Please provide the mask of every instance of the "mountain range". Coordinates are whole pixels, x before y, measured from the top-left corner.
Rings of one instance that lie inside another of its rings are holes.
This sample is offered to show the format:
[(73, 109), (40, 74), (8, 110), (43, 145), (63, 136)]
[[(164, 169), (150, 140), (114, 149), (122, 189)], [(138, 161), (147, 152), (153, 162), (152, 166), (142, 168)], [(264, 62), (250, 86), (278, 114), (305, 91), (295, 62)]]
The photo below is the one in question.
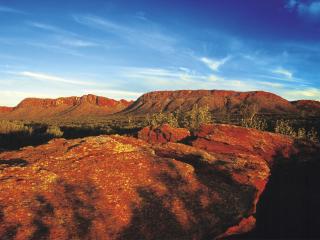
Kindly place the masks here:
[(22, 101), (15, 107), (0, 107), (0, 118), (7, 119), (32, 120), (36, 120), (62, 118), (69, 118), (67, 119), (79, 118), (87, 116), (104, 116), (112, 114), (120, 111), (124, 109), (130, 105), (132, 101), (121, 100), (117, 101), (118, 100), (110, 99), (105, 97), (97, 96), (91, 94), (80, 97), (68, 97), (53, 99), (27, 98)]
[(119, 101), (105, 97), (97, 96), (91, 94), (80, 97), (68, 97), (53, 99), (27, 98), (22, 101), (15, 107), (0, 107), (0, 119), (32, 120), (55, 119), (65, 118), (70, 119), (75, 119), (83, 117), (94, 117), (107, 116), (112, 114), (129, 115), (141, 115), (149, 113), (164, 112), (172, 112), (178, 109), (185, 111), (190, 110), (196, 103), (199, 106), (208, 106), (210, 110), (215, 113), (226, 111), (232, 114), (237, 114), (241, 105), (255, 103), (259, 108), (259, 113), (264, 114), (300, 114), (307, 113), (314, 116), (320, 116), (320, 102), (311, 100), (289, 101), (275, 94), (262, 91), (242, 92), (218, 90), (180, 90), (176, 91), (155, 91), (144, 94), (135, 101), (119, 100)]

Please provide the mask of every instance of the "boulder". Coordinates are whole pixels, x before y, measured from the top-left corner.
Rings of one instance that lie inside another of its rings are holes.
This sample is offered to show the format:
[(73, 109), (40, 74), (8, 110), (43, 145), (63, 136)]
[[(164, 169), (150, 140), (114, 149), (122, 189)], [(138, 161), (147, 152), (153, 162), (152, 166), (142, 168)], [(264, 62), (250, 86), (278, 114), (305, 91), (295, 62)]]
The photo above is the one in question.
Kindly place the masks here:
[(271, 166), (275, 159), (281, 157), (288, 160), (290, 156), (297, 153), (298, 149), (294, 147), (294, 139), (284, 135), (261, 131), (254, 129), (240, 127), (231, 125), (221, 124), (203, 124), (198, 131), (194, 134), (195, 138), (191, 143), (192, 146), (211, 152), (218, 153), (227, 153), (232, 148), (234, 153), (244, 153), (258, 155), (265, 159)]
[(171, 142), (178, 142), (190, 136), (190, 134), (189, 130), (182, 128), (174, 128), (172, 127), (168, 124), (163, 124), (163, 125), (156, 127), (149, 126), (142, 129), (138, 134), (138, 138), (147, 141), (148, 143), (157, 144)]

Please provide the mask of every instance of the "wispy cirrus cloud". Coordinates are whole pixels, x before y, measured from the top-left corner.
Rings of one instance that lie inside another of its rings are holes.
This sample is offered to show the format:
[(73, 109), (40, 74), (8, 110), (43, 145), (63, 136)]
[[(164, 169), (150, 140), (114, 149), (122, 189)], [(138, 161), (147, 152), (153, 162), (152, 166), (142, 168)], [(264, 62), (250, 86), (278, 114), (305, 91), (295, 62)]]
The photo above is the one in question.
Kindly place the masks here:
[(67, 37), (61, 36), (57, 36), (56, 38), (60, 44), (67, 46), (74, 47), (84, 48), (89, 47), (96, 47), (101, 45), (95, 42), (85, 40), (77, 38)]
[(145, 47), (162, 52), (174, 52), (177, 41), (175, 38), (168, 34), (163, 33), (159, 27), (154, 24), (148, 24), (149, 22), (145, 18), (145, 25), (141, 26), (135, 25), (126, 25), (104, 18), (92, 15), (74, 15), (73, 17), (76, 22), (85, 26), (103, 31), (107, 33), (112, 34), (118, 38), (127, 42), (131, 44), (136, 45), (141, 47)]
[(6, 13), (21, 14), (26, 14), (25, 12), (17, 9), (5, 6), (0, 5), (0, 13), (3, 12), (1, 13)]
[(28, 24), (26, 25), (43, 30), (54, 34), (53, 38), (51, 39), (56, 40), (57, 44), (66, 46), (67, 47), (80, 47), (78, 48), (93, 47), (100, 46), (100, 44), (94, 41), (87, 40), (78, 34), (53, 25), (48, 24), (39, 22), (34, 22), (30, 21), (26, 23)]
[(204, 57), (201, 58), (200, 61), (207, 65), (211, 70), (217, 72), (215, 71), (219, 71), (219, 68), (225, 64), (230, 58), (229, 56), (227, 57), (226, 57), (222, 59), (218, 60), (210, 58)]
[(18, 76), (20, 76), (33, 79), (36, 80), (53, 82), (57, 82), (75, 85), (85, 85), (87, 86), (96, 85), (95, 83), (82, 81), (74, 80), (61, 77), (53, 75), (51, 75), (43, 73), (36, 72), (22, 71), (24, 72), (19, 72), (15, 74)]
[(220, 89), (244, 91), (255, 90), (259, 90), (267, 88), (282, 88), (283, 84), (272, 84), (272, 82), (264, 82), (248, 79), (227, 78), (219, 75), (210, 73), (210, 74), (199, 73), (187, 68), (172, 68), (168, 69), (160, 68), (122, 68), (123, 72), (121, 79), (127, 79), (128, 82), (137, 81), (143, 89), (152, 90), (163, 90), (168, 89), (168, 85), (172, 89)]
[(290, 71), (284, 68), (280, 67), (277, 68), (273, 70), (272, 69), (272, 73), (283, 76), (284, 77), (290, 80), (293, 78), (293, 73)]
[(78, 51), (74, 49), (70, 49), (59, 45), (60, 44), (50, 44), (39, 42), (28, 42), (25, 44), (27, 44), (34, 47), (43, 49), (48, 51), (61, 53), (64, 54), (70, 55), (78, 57), (83, 57), (86, 55), (84, 55)]
[(64, 29), (56, 26), (40, 22), (31, 21), (27, 21), (26, 24), (29, 26), (46, 31), (53, 32), (59, 34), (65, 34), (70, 35), (77, 36), (79, 35), (75, 33)]

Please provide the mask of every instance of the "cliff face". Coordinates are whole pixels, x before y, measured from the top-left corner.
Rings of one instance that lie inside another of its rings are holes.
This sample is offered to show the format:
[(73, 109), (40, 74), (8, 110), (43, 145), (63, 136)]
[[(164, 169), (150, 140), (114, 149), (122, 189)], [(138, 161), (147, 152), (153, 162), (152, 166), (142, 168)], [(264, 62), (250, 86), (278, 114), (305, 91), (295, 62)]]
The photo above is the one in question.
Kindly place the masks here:
[(293, 114), (298, 112), (298, 109), (288, 101), (274, 94), (260, 91), (248, 92), (222, 91), (223, 90), (184, 90), (180, 91), (161, 91), (151, 92), (143, 95), (136, 101), (122, 112), (125, 113), (140, 114), (164, 111), (176, 111), (180, 106), (182, 110), (190, 110), (196, 103), (200, 106), (208, 105), (211, 111), (221, 111), (222, 109), (226, 109), (232, 113), (237, 113), (239, 109), (240, 104), (245, 103), (256, 103), (259, 107), (262, 113), (280, 114), (287, 113)]
[(93, 95), (85, 95), (81, 97), (69, 97), (54, 99), (49, 99), (29, 98), (25, 99), (21, 102), (14, 108), (9, 108), (11, 109), (3, 112), (2, 117), (8, 119), (36, 120), (40, 119), (55, 118), (57, 117), (62, 118), (76, 118), (86, 116), (102, 116), (115, 113), (120, 111), (129, 106), (131, 102), (124, 100), (117, 101), (117, 100), (107, 98)]

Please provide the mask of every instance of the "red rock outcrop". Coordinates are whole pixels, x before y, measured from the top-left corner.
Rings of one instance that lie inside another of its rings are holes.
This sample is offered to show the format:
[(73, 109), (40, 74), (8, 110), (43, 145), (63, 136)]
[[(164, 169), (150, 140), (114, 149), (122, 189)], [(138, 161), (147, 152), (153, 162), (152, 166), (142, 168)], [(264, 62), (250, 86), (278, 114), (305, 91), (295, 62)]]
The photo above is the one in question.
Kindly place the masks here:
[(239, 127), (214, 124), (216, 125), (203, 125), (190, 141), (193, 146), (172, 142), (175, 138), (166, 138), (163, 144), (150, 144), (143, 140), (115, 135), (111, 136), (102, 136), (71, 140), (57, 139), (41, 146), (24, 148), (18, 151), (4, 152), (0, 154), (0, 239), (166, 239), (216, 239), (250, 231), (255, 226), (255, 215), (257, 204), (268, 182), (271, 166), (283, 160), (295, 162), (299, 161), (303, 162), (308, 161), (308, 157), (315, 159), (320, 153), (319, 145), (300, 142), (298, 145), (291, 139), (284, 136)]
[(226, 91), (220, 90), (180, 90), (178, 91), (159, 91), (147, 93), (143, 95), (131, 105), (123, 111), (123, 113), (138, 114), (153, 113), (163, 111), (174, 111), (180, 108), (183, 110), (190, 110), (196, 103), (200, 106), (209, 106), (210, 111), (220, 111), (222, 108), (226, 109), (231, 113), (238, 113), (240, 104), (245, 103), (256, 103), (259, 107), (260, 113), (275, 114), (288, 114), (297, 113), (298, 111), (296, 107), (288, 101), (275, 94), (261, 91), (247, 92)]
[(225, 153), (231, 146), (236, 151), (240, 153), (248, 153), (262, 156), (265, 159), (271, 164), (275, 156), (280, 154), (287, 158), (295, 151), (293, 147), (294, 140), (287, 136), (268, 132), (264, 132), (254, 129), (250, 129), (231, 125), (221, 124), (203, 124), (198, 131), (194, 134), (196, 138), (191, 144), (196, 147), (203, 149), (210, 152), (218, 152)]
[(178, 142), (190, 136), (190, 131), (186, 129), (182, 128), (174, 128), (167, 124), (157, 127), (152, 127), (150, 126), (146, 127), (139, 131), (138, 136), (138, 138), (146, 141), (149, 143), (161, 143), (174, 142)]
[(50, 99), (28, 98), (24, 100), (20, 103), (14, 108), (6, 114), (2, 114), (2, 118), (10, 119), (33, 120), (41, 120), (51, 118), (77, 118), (89, 116), (92, 117), (99, 116), (103, 116), (115, 113), (120, 111), (129, 106), (132, 102), (124, 100), (117, 101), (112, 99), (107, 98), (93, 95), (85, 95), (81, 97), (69, 97), (54, 99)]
[(256, 156), (244, 155), (236, 157), (230, 155), (214, 154), (189, 146), (177, 143), (169, 143), (153, 147), (144, 141), (126, 137), (114, 136), (100, 136), (73, 140), (58, 139), (37, 147), (29, 147), (13, 152), (0, 153), (0, 239), (138, 239), (213, 239), (219, 236), (231, 234), (238, 231), (229, 228), (250, 230), (248, 223), (244, 228), (243, 223), (254, 214), (256, 203), (270, 172), (266, 163)]
[(198, 148), (203, 149), (209, 152), (220, 153), (227, 153), (232, 148), (232, 152), (241, 154), (243, 153), (260, 156), (267, 161), (271, 167), (280, 157), (283, 160), (289, 160), (293, 155), (303, 160), (312, 159), (319, 153), (319, 146), (316, 144), (308, 143), (301, 141), (297, 141), (289, 137), (284, 135), (267, 132), (230, 125), (222, 124), (203, 124), (198, 131), (194, 134), (195, 138), (192, 140), (191, 145)]

